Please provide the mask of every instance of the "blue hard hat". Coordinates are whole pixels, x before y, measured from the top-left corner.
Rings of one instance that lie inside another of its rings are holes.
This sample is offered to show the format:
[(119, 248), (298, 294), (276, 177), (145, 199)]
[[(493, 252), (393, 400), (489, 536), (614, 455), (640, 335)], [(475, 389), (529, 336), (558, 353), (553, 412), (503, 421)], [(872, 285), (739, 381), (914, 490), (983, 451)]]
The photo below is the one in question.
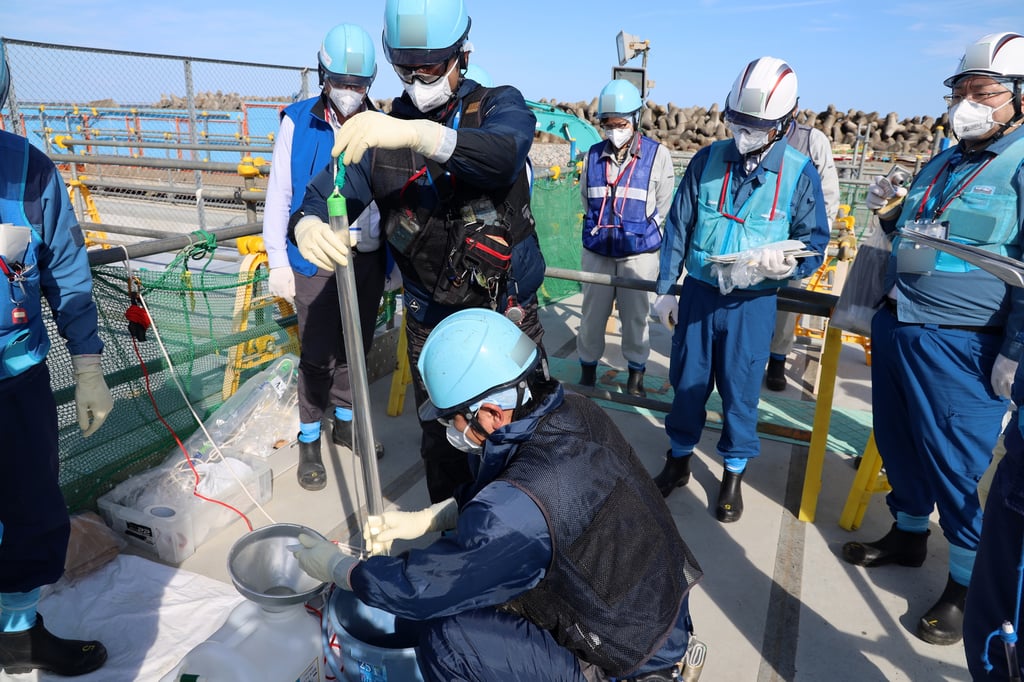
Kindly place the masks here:
[(616, 116), (625, 118), (641, 109), (643, 104), (639, 90), (631, 82), (621, 79), (617, 79), (609, 82), (602, 90), (598, 99), (598, 118)]
[(464, 77), (475, 81), (485, 87), (493, 87), (493, 81), (488, 73), (480, 67), (474, 64), (470, 64), (464, 72)]
[(499, 313), (483, 308), (473, 308), (459, 311), (442, 320), (430, 333), (424, 343), (417, 365), (428, 395), (428, 400), (419, 409), (419, 418), (424, 421), (453, 415), (496, 390), (513, 386), (525, 379), (541, 359), (537, 345), (514, 323)]
[(9, 71), (7, 66), (6, 55), (3, 45), (2, 40), (0, 40), (0, 109), (4, 106), (7, 99), (10, 83)]
[(457, 53), (467, 38), (471, 22), (466, 10), (464, 0), (387, 0), (385, 8), (383, 43), (386, 56), (391, 63), (398, 66), (437, 64), (445, 61)]
[(351, 84), (369, 87), (376, 74), (375, 50), (372, 39), (368, 33), (360, 27), (352, 24), (339, 24), (331, 29), (326, 35), (318, 53), (318, 59), (322, 82), (324, 75), (343, 82), (349, 79)]

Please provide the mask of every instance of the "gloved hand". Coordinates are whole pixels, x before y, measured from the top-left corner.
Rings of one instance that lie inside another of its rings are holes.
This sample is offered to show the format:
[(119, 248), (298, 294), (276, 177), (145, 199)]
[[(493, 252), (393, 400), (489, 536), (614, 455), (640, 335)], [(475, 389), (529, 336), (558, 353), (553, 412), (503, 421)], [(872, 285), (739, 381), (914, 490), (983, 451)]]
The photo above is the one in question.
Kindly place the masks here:
[(775, 279), (783, 279), (787, 278), (792, 274), (796, 267), (796, 259), (792, 256), (787, 256), (782, 249), (769, 248), (761, 249), (760, 259), (756, 267), (758, 272), (766, 278)]
[(907, 188), (900, 186), (895, 186), (884, 176), (874, 176), (873, 182), (869, 186), (865, 201), (867, 208), (883, 217), (889, 217), (900, 204), (907, 193)]
[(677, 324), (678, 310), (678, 303), (676, 297), (670, 294), (664, 294), (656, 297), (653, 307), (662, 325), (671, 330)]
[(333, 582), (343, 589), (350, 590), (349, 572), (359, 562), (356, 558), (345, 553), (334, 543), (302, 533), (297, 538), (301, 546), (291, 550), (303, 571), (315, 579), (325, 582)]
[(394, 149), (411, 149), (429, 158), (436, 154), (442, 143), (445, 129), (443, 125), (425, 119), (402, 120), (377, 111), (367, 111), (356, 114), (335, 131), (335, 139), (331, 154), (335, 158), (344, 153), (344, 165), (358, 163), (367, 149), (371, 148)]
[(103, 423), (113, 407), (112, 396), (105, 382), (101, 366), (101, 356), (97, 354), (72, 355), (71, 357), (76, 385), (75, 398), (78, 422), (84, 438), (92, 435)]
[(331, 230), (329, 225), (316, 216), (305, 216), (295, 225), (295, 232), (296, 244), (302, 256), (319, 267), (330, 271), (334, 271), (335, 265), (346, 266), (350, 249), (351, 237), (344, 239)]
[(394, 266), (391, 271), (387, 276), (385, 287), (385, 291), (397, 291), (402, 289), (404, 282), (400, 270), (397, 266)]
[(295, 287), (294, 274), (290, 266), (270, 268), (269, 279), (269, 285), (270, 293), (274, 296), (285, 300), (290, 303), (294, 303), (295, 293)]
[(454, 498), (450, 498), (419, 511), (413, 512), (389, 511), (380, 516), (370, 516), (364, 528), (364, 539), (374, 546), (378, 543), (388, 546), (394, 539), (416, 539), (429, 532), (448, 530), (456, 526), (458, 515), (458, 507)]
[(1011, 397), (1011, 390), (1019, 363), (1019, 361), (1012, 360), (999, 353), (994, 363), (990, 380), (994, 392), (999, 396), (1007, 399)]

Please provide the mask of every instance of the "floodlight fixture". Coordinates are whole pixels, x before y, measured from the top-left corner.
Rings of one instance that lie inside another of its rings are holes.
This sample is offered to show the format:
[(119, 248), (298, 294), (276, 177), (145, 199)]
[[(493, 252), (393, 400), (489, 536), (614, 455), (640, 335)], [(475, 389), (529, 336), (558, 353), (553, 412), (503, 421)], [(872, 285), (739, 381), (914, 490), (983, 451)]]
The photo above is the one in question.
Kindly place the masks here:
[(646, 53), (649, 49), (649, 41), (642, 40), (637, 36), (620, 31), (616, 37), (619, 66), (625, 66), (625, 64), (639, 54), (643, 54), (646, 61)]

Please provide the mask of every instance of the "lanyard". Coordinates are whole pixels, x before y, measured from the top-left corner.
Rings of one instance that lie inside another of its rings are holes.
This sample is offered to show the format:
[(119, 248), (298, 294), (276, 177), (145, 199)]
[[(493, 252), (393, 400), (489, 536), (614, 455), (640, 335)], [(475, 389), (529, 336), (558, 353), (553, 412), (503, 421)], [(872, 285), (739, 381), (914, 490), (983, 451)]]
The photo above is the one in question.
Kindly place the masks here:
[[(921, 220), (930, 203), (929, 199), (933, 189), (936, 185), (940, 176), (947, 172), (943, 187), (942, 193), (935, 197), (935, 201), (941, 202), (953, 173), (947, 171), (950, 165), (950, 160), (947, 160), (927, 188), (921, 200), (916, 216), (916, 220)], [(996, 157), (990, 157), (975, 171), (961, 183), (957, 186), (952, 194), (934, 213), (932, 220), (937, 220), (949, 206), (985, 168)]]
[[(745, 220), (729, 213), (724, 210), (730, 187), (730, 182), (732, 162), (726, 162), (726, 170), (718, 205), (718, 212), (722, 215), (741, 224), (745, 224)], [(771, 211), (769, 220), (774, 220), (778, 201), (784, 164), (784, 157), (780, 164), (778, 175), (779, 178), (776, 182)]]
[[(629, 174), (626, 180), (625, 188), (628, 192), (636, 165), (637, 158), (634, 154), (626, 165), (622, 167), (618, 175), (615, 180), (607, 184), (611, 191), (603, 197), (599, 214), (599, 218), (604, 216), (609, 194), (612, 198), (612, 214), (621, 218), (622, 204), (623, 206), (627, 198), (626, 195), (622, 197), (617, 208), (616, 205), (617, 198), (616, 193), (619, 183), (628, 170)], [(607, 182), (607, 167), (605, 170), (605, 177)], [(612, 224), (605, 227), (613, 227), (616, 225)]]

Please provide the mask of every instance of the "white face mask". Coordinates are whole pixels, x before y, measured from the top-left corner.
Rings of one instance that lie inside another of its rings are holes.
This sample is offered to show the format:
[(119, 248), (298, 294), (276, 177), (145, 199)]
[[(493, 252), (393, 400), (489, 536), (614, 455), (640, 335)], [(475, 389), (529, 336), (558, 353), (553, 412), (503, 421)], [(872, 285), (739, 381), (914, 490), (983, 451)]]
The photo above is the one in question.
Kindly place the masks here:
[(470, 427), (468, 423), (465, 429), (460, 431), (450, 422), (446, 428), (446, 436), (449, 443), (457, 449), (468, 454), (481, 454), (483, 448), (482, 444), (477, 444), (470, 438), (468, 434)]
[(607, 138), (616, 149), (620, 149), (632, 138), (633, 134), (632, 126), (628, 126), (623, 129), (612, 129), (606, 131)]
[(446, 103), (453, 94), (449, 82), (449, 77), (452, 71), (458, 64), (458, 60), (454, 60), (450, 69), (440, 78), (432, 84), (426, 84), (414, 78), (412, 83), (403, 83), (404, 89), (418, 110), (424, 113), (431, 111)]
[(343, 118), (347, 118), (357, 111), (362, 104), (364, 96), (363, 94), (352, 90), (332, 87), (328, 95), (330, 100)]
[(1012, 98), (1007, 102), (994, 108), (981, 103), (968, 100), (962, 100), (949, 108), (948, 113), (954, 133), (958, 139), (965, 140), (976, 139), (983, 136), (991, 130), (995, 124), (993, 114), (1000, 108), (1012, 102)]
[(745, 155), (763, 148), (769, 144), (770, 130), (760, 130), (733, 125), (728, 125), (733, 137), (737, 148), (741, 155)]

